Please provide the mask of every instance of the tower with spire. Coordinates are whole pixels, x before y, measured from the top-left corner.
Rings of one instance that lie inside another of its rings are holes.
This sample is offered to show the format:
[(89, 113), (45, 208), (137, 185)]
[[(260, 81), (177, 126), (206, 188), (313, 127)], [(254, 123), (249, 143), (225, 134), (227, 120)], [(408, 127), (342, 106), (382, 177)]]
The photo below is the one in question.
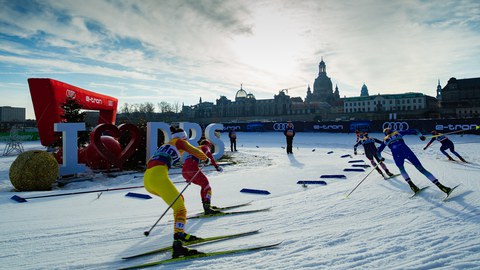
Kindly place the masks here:
[(366, 83), (364, 83), (361, 89), (360, 97), (368, 97), (369, 95), (367, 86), (364, 84)]
[(328, 103), (332, 105), (339, 99), (339, 95), (338, 86), (336, 86), (334, 93), (331, 79), (327, 75), (326, 69), (326, 65), (322, 56), (319, 66), (319, 72), (317, 77), (314, 82), (313, 87), (313, 92), (310, 92), (310, 87), (307, 92), (307, 96), (305, 100), (308, 102), (324, 102)]
[(436, 96), (437, 100), (441, 101), (442, 99), (442, 88), (440, 84), (440, 80), (438, 80), (438, 83), (436, 91)]

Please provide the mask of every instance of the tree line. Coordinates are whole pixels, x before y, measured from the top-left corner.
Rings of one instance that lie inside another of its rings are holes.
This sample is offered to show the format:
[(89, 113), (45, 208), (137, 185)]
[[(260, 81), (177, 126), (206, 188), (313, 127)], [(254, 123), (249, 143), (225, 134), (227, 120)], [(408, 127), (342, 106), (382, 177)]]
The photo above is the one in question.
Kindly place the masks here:
[(158, 102), (156, 108), (153, 102), (138, 103), (132, 104), (126, 103), (121, 107), (119, 112), (123, 114), (138, 114), (138, 113), (142, 114), (165, 113), (174, 113), (176, 114), (181, 112), (181, 106), (179, 102), (169, 103), (165, 101)]

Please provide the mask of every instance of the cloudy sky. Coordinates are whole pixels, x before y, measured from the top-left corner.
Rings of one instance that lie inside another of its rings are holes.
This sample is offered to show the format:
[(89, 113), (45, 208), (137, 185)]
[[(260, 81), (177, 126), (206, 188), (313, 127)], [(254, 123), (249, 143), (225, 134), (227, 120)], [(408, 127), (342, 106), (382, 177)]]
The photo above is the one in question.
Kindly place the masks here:
[(199, 100), (215, 102), (222, 95), (232, 100), (240, 85), (259, 99), (270, 99), (283, 88), (293, 88), (288, 92), (292, 96), (306, 97), (306, 86), (312, 85), (318, 74), (318, 65), (322, 56), (327, 66), (327, 74), (339, 88), (341, 96), (358, 96), (364, 82), (372, 94), (419, 92), (434, 96), (438, 79), (443, 87), (450, 77), (463, 78), (480, 77), (480, 0), (447, 0), (437, 1), (395, 0), (297, 0), (130, 0), (76, 0), (68, 1), (0, 0), (0, 106), (27, 107), (27, 118), (34, 118), (27, 78), (52, 78), (86, 89), (119, 98), (119, 105), (149, 102), (156, 104), (162, 101), (191, 105), (197, 104)]

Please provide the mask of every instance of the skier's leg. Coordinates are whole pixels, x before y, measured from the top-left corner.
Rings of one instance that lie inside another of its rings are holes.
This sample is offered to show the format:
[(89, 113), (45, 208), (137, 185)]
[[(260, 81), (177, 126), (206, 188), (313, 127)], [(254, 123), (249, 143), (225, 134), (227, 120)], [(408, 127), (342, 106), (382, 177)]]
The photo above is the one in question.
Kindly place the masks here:
[(463, 158), (459, 153), (455, 151), (453, 142), (450, 146), (449, 150), (463, 162), (466, 162), (465, 158), (464, 160)]
[[(393, 176), (393, 175), (388, 169), (384, 162), (381, 162), (380, 165), (385, 172), (388, 176)], [(378, 161), (376, 162), (380, 162), (380, 161), (376, 155), (374, 155), (374, 158)]]
[(440, 148), (440, 151), (446, 156), (447, 156), (448, 159), (452, 161), (455, 160), (445, 151), (447, 150), (447, 146), (446, 145), (442, 145)]
[(410, 178), (408, 174), (405, 169), (404, 164), (405, 156), (402, 155), (402, 156), (393, 155), (395, 164), (399, 168), (400, 172), (400, 173), (405, 180), (405, 181), (409, 182), (410, 180)]
[(435, 176), (425, 169), (419, 160), (414, 154), (412, 151), (408, 156), (408, 160), (423, 174), (434, 184), (441, 190), (446, 193), (448, 194), (449, 193), (451, 189), (441, 184)]
[[(379, 167), (378, 167), (376, 162), (374, 160), (372, 155), (367, 155), (367, 157), (371, 163), (371, 164), (374, 168), (375, 166), (377, 171), (381, 176), (382, 174), (382, 177), (386, 177), (383, 174), (383, 173)], [(380, 166), (381, 165), (384, 163), (380, 162)]]
[[(169, 179), (167, 166), (160, 165), (146, 170), (144, 177), (144, 186), (147, 191), (160, 197), (164, 200), (167, 205), (170, 205), (180, 193), (170, 179)], [(185, 233), (184, 229), (186, 222), (186, 216), (187, 212), (184, 203), (183, 197), (179, 197), (172, 206), (174, 213), (174, 233)]]

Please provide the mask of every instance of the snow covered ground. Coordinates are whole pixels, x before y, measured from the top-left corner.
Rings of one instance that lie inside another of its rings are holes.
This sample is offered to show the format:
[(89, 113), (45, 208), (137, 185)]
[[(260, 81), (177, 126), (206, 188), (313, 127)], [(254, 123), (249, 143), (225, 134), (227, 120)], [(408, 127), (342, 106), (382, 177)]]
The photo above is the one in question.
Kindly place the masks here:
[[(354, 134), (298, 133), (294, 141), (294, 155), (287, 155), (284, 150), (285, 140), (282, 133), (238, 133), (238, 152), (230, 153), (226, 134), (221, 135), (226, 144), (226, 153), (239, 163), (224, 167), (224, 173), (207, 170), (213, 192), (213, 204), (219, 207), (253, 200), (252, 205), (240, 209), (272, 208), (269, 212), (195, 220), (187, 222), (187, 232), (203, 237), (260, 229), (260, 234), (198, 246), (201, 251), (215, 251), (283, 241), (279, 248), (196, 260), (155, 267), (162, 269), (480, 269), (480, 164), (480, 137), (472, 135), (451, 136), (459, 153), (474, 164), (464, 165), (448, 161), (439, 151), (439, 143), (434, 143), (427, 151), (421, 150), (425, 144), (415, 136), (407, 136), (406, 141), (427, 168), (446, 185), (451, 186), (461, 183), (454, 196), (447, 202), (442, 201), (444, 195), (411, 165), (405, 165), (417, 186), (432, 186), (416, 198), (410, 199), (411, 190), (401, 177), (385, 181), (375, 171), (348, 198), (344, 197), (373, 168), (367, 168), (365, 172), (343, 172), (343, 168), (351, 168), (349, 160), (366, 159), (363, 155), (353, 156)], [(31, 199), (26, 203), (17, 203), (9, 198), (16, 194), (23, 197), (143, 185), (142, 174), (123, 175), (112, 179), (98, 174), (92, 181), (77, 182), (46, 192), (14, 192), (8, 176), (9, 168), (16, 156), (0, 157), (0, 269), (114, 269), (170, 257), (168, 253), (124, 261), (121, 257), (171, 244), (173, 227), (171, 211), (162, 219), (147, 238), (143, 235), (166, 209), (166, 204), (158, 197), (148, 200), (125, 197), (126, 192), (148, 193), (143, 188), (36, 199)], [(199, 186), (191, 185), (184, 194), (189, 214), (201, 211)], [(295, 183), (299, 180), (318, 180), (322, 174), (345, 174), (347, 179), (327, 179), (327, 186), (304, 186)], [(239, 192), (243, 188), (270, 190), (271, 195), (256, 195)], [(385, 153), (386, 163), (392, 172), (399, 173), (390, 156)], [(44, 149), (37, 141), (23, 144), (26, 149)], [(177, 170), (172, 170), (171, 178), (174, 182), (183, 180)], [(181, 189), (186, 185), (180, 182), (177, 187)], [(382, 134), (370, 134), (380, 139)], [(348, 153), (353, 157), (340, 157)]]

